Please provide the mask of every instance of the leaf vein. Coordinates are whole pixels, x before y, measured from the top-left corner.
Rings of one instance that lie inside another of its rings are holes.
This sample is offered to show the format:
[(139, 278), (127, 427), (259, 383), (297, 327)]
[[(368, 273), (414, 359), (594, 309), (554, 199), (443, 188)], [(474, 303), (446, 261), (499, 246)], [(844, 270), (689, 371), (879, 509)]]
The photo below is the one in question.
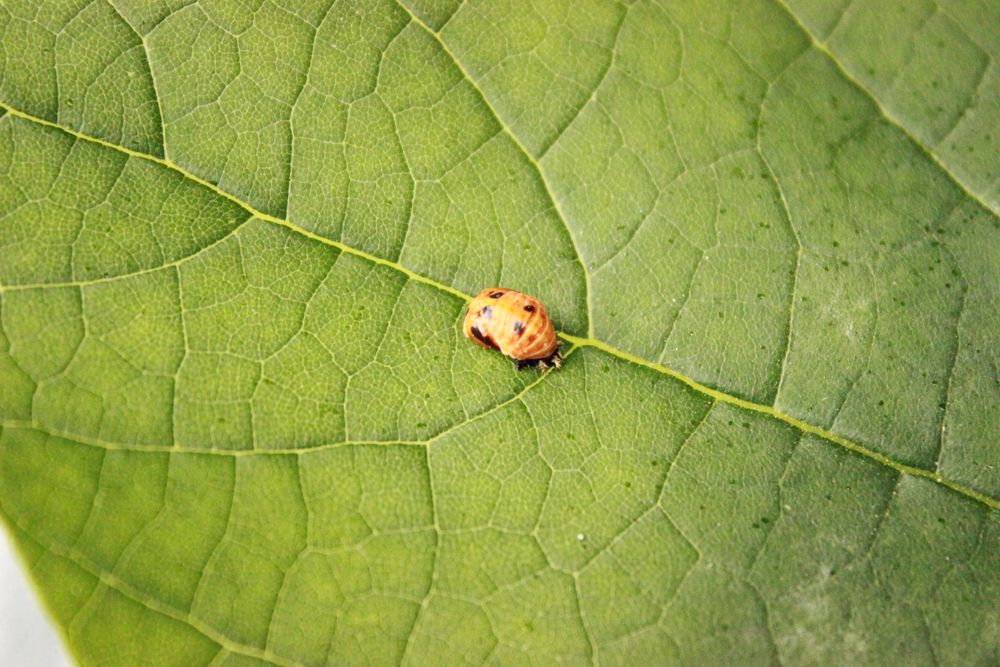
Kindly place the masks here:
[[(1000, 500), (944, 477), (932, 471), (904, 464), (886, 455), (823, 428), (784, 413), (772, 406), (752, 402), (711, 387), (659, 363), (650, 361), (595, 338), (592, 331), (592, 318), (588, 318), (588, 336), (582, 337), (562, 332), (558, 335), (566, 341), (580, 347), (592, 347), (624, 361), (638, 365), (678, 380), (700, 393), (741, 408), (773, 417), (805, 432), (813, 434), (901, 473), (934, 481), (961, 495), (968, 497), (994, 510), (1000, 510)], [(0, 108), (15, 116), (42, 125), (60, 130), (78, 138), (139, 158), (157, 163), (209, 189), (225, 199), (236, 204), (261, 220), (284, 227), (308, 238), (379, 265), (387, 267), (406, 275), (409, 279), (438, 289), (467, 302), (472, 298), (458, 289), (417, 273), (397, 262), (389, 260), (315, 233), (286, 220), (262, 212), (216, 185), (186, 170), (169, 160), (114, 144), (17, 109), (1, 99)], [(397, 444), (414, 444), (401, 441)], [(590, 291), (588, 286), (588, 303), (590, 298)]]
[(785, 0), (774, 0), (787, 14), (810, 41), (813, 48), (827, 57), (844, 79), (864, 95), (887, 122), (896, 128), (935, 164), (965, 195), (996, 216), (1000, 213), (979, 195), (971, 190), (931, 148), (909, 131), (902, 121), (882, 105), (874, 93), (849, 72), (827, 45), (827, 42), (821, 41), (799, 18)]
[(577, 260), (581, 266), (585, 281), (588, 336), (593, 336), (593, 319), (591, 273), (585, 262), (578, 243), (542, 168), (538, 160), (529, 151), (489, 102), (483, 90), (439, 35), (402, 3), (396, 0), (398, 5), (410, 16), (412, 20), (430, 35), (449, 57), (468, 82), (476, 91), (484, 105), (514, 144), (536, 171), (544, 191), (565, 229), (572, 246)]
[(96, 579), (100, 583), (153, 612), (187, 625), (230, 652), (244, 655), (275, 663), (283, 667), (307, 667), (301, 663), (287, 659), (260, 648), (239, 643), (200, 619), (152, 597), (142, 592), (103, 568), (72, 548), (49, 539), (29, 532), (4, 508), (0, 508), (0, 514), (8, 525), (14, 526), (47, 551), (52, 554), (70, 561)]

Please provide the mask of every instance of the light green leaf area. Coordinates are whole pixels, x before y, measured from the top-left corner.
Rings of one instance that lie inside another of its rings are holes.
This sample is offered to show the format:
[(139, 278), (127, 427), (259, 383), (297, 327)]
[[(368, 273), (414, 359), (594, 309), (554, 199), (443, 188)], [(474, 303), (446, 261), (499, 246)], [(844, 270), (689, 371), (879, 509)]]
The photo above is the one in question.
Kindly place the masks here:
[[(255, 2), (9, 1), (0, 10), (0, 515), (80, 664), (297, 665), (997, 664), (1000, 660), (1000, 115), (1000, 5), (969, 0), (640, 2), (447, 0)], [(564, 368), (539, 375), (468, 343), (459, 328), (469, 294), (499, 284), (540, 296), (563, 336)]]

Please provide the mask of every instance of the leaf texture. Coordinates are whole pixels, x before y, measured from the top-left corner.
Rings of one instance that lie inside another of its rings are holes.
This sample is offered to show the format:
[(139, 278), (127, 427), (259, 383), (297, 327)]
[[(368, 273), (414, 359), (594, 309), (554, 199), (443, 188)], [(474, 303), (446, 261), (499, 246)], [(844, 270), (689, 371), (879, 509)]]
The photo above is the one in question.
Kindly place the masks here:
[[(0, 512), (75, 657), (83, 664), (995, 664), (1000, 658), (1000, 315), (1000, 210), (998, 144), (1000, 10), (977, 2), (533, 2), (364, 0), (319, 2), (6, 2), (0, 18)], [(459, 328), (467, 296), (493, 284), (539, 295), (560, 329), (567, 361), (560, 371), (533, 375), (467, 343)]]

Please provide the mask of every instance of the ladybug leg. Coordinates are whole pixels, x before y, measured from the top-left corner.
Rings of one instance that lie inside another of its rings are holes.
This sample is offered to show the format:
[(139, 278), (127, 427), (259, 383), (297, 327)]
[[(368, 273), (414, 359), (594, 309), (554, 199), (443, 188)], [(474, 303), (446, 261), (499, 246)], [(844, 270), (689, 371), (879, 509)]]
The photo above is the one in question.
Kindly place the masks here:
[(553, 354), (545, 359), (538, 360), (538, 364), (542, 369), (553, 368), (557, 369), (561, 367), (563, 358), (558, 347)]
[(524, 360), (516, 360), (516, 365), (518, 370), (522, 370), (526, 368), (537, 368), (544, 371), (550, 368), (560, 368), (563, 358), (558, 348), (555, 352), (548, 357), (540, 359)]

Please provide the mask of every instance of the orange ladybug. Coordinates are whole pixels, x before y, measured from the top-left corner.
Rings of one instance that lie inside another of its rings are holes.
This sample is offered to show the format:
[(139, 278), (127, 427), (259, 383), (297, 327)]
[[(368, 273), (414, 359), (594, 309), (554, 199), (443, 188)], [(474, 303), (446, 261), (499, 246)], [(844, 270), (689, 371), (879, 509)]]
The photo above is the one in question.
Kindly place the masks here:
[(559, 367), (562, 360), (559, 350), (559, 343), (552, 323), (544, 306), (535, 298), (508, 288), (493, 287), (482, 290), (470, 303), (464, 323), (464, 332), (467, 337), (481, 347), (498, 350), (516, 361), (518, 369), (529, 367)]

